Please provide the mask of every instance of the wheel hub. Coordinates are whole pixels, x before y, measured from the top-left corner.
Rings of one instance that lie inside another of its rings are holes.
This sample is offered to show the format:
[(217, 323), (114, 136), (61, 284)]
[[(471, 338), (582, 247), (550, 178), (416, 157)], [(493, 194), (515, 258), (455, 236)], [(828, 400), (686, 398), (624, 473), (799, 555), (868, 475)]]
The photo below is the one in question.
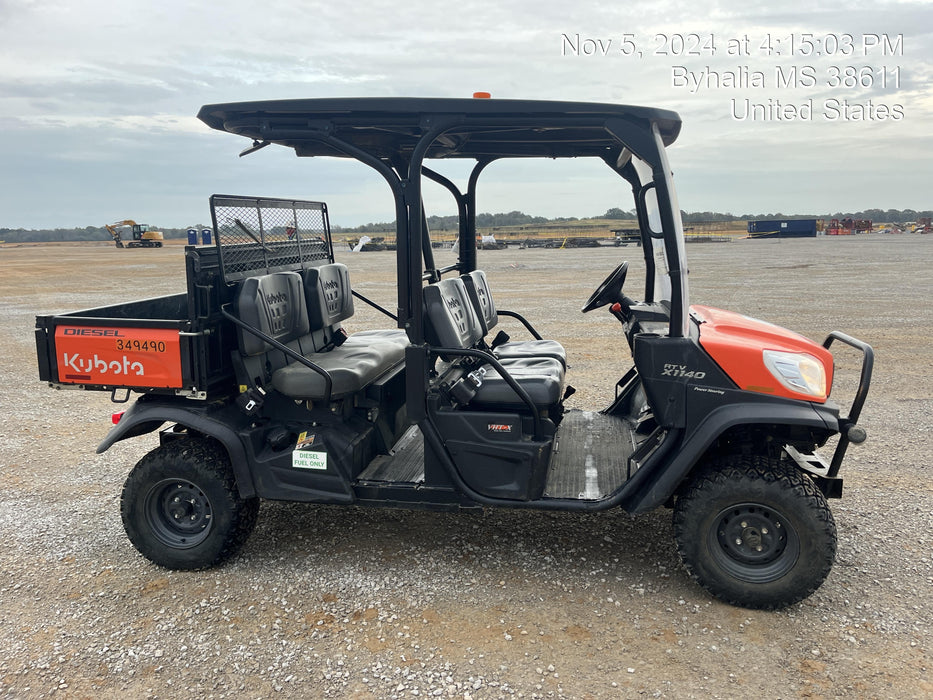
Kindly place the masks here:
[(759, 504), (745, 503), (725, 509), (715, 517), (710, 535), (710, 547), (713, 555), (730, 574), (744, 581), (763, 582), (775, 580), (791, 569), (799, 553), (799, 542), (795, 532), (784, 516), (772, 509)]
[(209, 499), (197, 485), (186, 480), (173, 479), (162, 481), (154, 485), (147, 495), (146, 502), (146, 514), (153, 531), (157, 538), (165, 544), (175, 548), (187, 548), (195, 546), (205, 539), (211, 528), (212, 520), (212, 509)]
[(202, 494), (198, 493), (193, 494), (187, 486), (179, 484), (169, 497), (169, 501), (166, 506), (166, 512), (176, 523), (179, 528), (188, 529), (199, 529), (205, 525), (205, 520), (210, 518)]

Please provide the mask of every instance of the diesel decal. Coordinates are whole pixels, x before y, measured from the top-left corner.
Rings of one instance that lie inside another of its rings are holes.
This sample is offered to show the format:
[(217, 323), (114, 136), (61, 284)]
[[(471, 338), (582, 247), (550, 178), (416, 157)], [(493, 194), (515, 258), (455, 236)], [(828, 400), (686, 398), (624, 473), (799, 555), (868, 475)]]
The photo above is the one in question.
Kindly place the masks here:
[(81, 336), (106, 337), (124, 337), (123, 333), (116, 329), (88, 328), (75, 328), (71, 327), (62, 329), (64, 335)]
[(662, 369), (661, 376), (675, 377), (678, 378), (690, 378), (699, 380), (705, 378), (707, 372), (703, 371), (688, 370), (686, 365), (666, 363)]

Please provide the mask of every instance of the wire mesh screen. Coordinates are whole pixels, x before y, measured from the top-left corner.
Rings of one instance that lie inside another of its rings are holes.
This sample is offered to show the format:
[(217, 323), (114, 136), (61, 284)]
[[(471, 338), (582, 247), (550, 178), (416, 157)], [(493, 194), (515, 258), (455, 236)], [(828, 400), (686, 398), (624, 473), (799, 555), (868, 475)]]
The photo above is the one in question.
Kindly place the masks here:
[(210, 201), (216, 243), (225, 282), (230, 282), (256, 275), (285, 270), (295, 270), (326, 262), (334, 262), (326, 204), (317, 202), (242, 196), (214, 195)]

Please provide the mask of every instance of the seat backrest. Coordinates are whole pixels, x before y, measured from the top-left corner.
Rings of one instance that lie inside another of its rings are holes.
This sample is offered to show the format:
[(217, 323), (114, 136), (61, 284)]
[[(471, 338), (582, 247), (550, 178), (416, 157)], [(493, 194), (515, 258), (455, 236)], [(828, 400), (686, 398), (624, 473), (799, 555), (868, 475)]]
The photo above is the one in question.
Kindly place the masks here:
[(475, 309), (479, 318), (484, 336), (498, 324), (498, 316), (486, 275), (483, 270), (476, 270), (461, 276), (466, 288), (469, 298)]
[[(286, 344), (310, 332), (301, 276), (295, 272), (277, 272), (245, 279), (238, 290), (235, 302), (235, 312), (243, 322), (281, 343)], [(238, 327), (239, 345), (241, 354), (248, 357), (262, 354), (275, 348), (271, 345), (252, 333)]]
[(309, 268), (304, 271), (304, 288), (311, 330), (315, 331), (331, 327), (354, 315), (354, 305), (347, 266), (340, 263), (333, 263), (316, 267)]
[(483, 336), (482, 326), (467, 293), (463, 281), (459, 278), (449, 278), (424, 287), (423, 294), (425, 312), (428, 322), (428, 341), (443, 347), (466, 349), (474, 346)]

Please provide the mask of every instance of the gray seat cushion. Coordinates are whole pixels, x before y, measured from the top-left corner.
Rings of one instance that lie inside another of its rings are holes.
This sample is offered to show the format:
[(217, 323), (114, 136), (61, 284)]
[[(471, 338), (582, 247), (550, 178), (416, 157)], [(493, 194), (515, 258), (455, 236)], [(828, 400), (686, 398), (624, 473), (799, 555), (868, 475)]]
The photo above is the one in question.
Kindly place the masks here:
[(329, 351), (305, 355), (307, 359), (328, 372), (332, 379), (331, 396), (326, 396), (326, 382), (322, 375), (298, 361), (276, 371), (272, 376), (273, 387), (290, 398), (317, 400), (338, 399), (358, 392), (404, 359), (405, 345), (389, 342), (372, 342), (368, 343), (346, 343)]
[(529, 340), (525, 341), (508, 342), (494, 347), (493, 354), (502, 359), (533, 357), (539, 357), (552, 358), (566, 361), (566, 352), (561, 344), (553, 340)]
[(409, 345), (409, 340), (406, 332), (402, 329), (388, 329), (384, 330), (369, 330), (356, 332), (348, 336), (344, 344), (357, 345), (361, 344), (382, 343), (389, 343), (395, 345), (401, 346), (403, 349)]
[[(304, 287), (311, 329), (314, 333), (323, 330), (325, 339), (329, 344), (340, 327), (340, 322), (351, 318), (354, 314), (354, 305), (348, 269), (341, 263), (331, 263), (304, 270)], [(404, 330), (394, 329), (361, 331), (351, 334), (344, 343), (367, 344), (374, 342), (387, 342), (404, 347), (410, 343)]]
[[(564, 386), (563, 380), (564, 370), (561, 364), (556, 360), (548, 358), (517, 358), (503, 365), (509, 374), (528, 394), (534, 404), (539, 407), (544, 407), (558, 403), (562, 397)], [(506, 407), (525, 407), (526, 405), (514, 390), (496, 370), (490, 366), (486, 366), (486, 374), (471, 403), (481, 405), (494, 405)]]

